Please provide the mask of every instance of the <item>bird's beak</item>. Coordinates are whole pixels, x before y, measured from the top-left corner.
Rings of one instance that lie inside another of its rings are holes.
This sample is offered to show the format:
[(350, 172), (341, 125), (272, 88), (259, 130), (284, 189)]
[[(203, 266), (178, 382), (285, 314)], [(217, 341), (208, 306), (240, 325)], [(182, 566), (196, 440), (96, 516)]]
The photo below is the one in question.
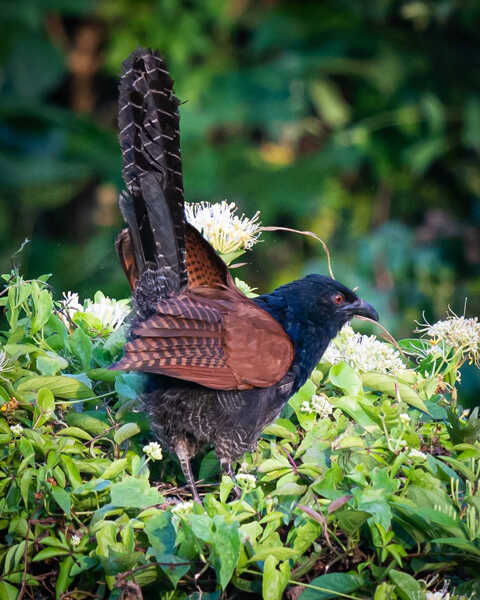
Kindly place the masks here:
[(359, 299), (354, 302), (348, 305), (348, 309), (349, 313), (351, 313), (353, 317), (358, 316), (368, 317), (373, 320), (378, 321), (380, 317), (374, 307), (363, 299)]

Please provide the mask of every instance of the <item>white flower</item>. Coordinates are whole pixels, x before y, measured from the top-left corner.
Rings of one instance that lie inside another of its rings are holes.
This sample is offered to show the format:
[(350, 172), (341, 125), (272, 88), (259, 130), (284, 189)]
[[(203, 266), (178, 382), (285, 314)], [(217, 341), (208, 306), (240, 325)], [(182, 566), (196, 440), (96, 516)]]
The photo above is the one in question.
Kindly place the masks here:
[(400, 421), (404, 424), (406, 425), (407, 424), (410, 422), (410, 418), (408, 414), (406, 413), (401, 413), (399, 416)]
[(75, 534), (71, 536), (70, 542), (73, 548), (77, 547), (80, 544), (81, 540), (81, 538)]
[(23, 427), (19, 424), (17, 424), (13, 426), (10, 426), (10, 428), (13, 434), (18, 436), (22, 434), (23, 430)]
[(304, 413), (312, 413), (313, 411), (309, 401), (303, 401), (303, 402), (300, 408), (300, 411)]
[(249, 490), (254, 489), (256, 485), (256, 480), (255, 476), (250, 474), (244, 473), (238, 473), (236, 476), (237, 481), (239, 486), (244, 489)]
[(327, 396), (324, 394), (314, 394), (311, 399), (311, 404), (316, 413), (323, 419), (328, 417), (333, 411), (333, 408), (328, 400)]
[(67, 327), (70, 327), (73, 317), (76, 312), (83, 311), (83, 307), (79, 300), (79, 295), (70, 291), (62, 293), (62, 300), (60, 300), (61, 310), (59, 315), (62, 320)]
[(144, 446), (142, 450), (147, 456), (153, 460), (161, 460), (163, 457), (161, 446), (158, 442), (151, 442)]
[(130, 312), (129, 299), (117, 300), (105, 296), (101, 291), (97, 291), (93, 300), (89, 299), (85, 300), (83, 305), (80, 303), (78, 294), (70, 292), (63, 293), (63, 298), (60, 302), (61, 308), (60, 317), (68, 328), (70, 327), (74, 316), (78, 312), (90, 314), (97, 318), (105, 329), (114, 330), (120, 326)]
[(194, 503), (192, 502), (194, 501), (184, 501), (186, 502), (181, 502), (172, 507), (171, 512), (179, 515), (183, 514), (187, 514), (190, 513), (193, 508)]
[(91, 314), (100, 320), (105, 328), (113, 330), (117, 329), (123, 322), (129, 313), (130, 312), (129, 299), (117, 300), (104, 296), (103, 292), (97, 291), (94, 297), (94, 301), (88, 299), (85, 301), (84, 312), (90, 314)]
[(427, 591), (426, 590), (425, 595), (426, 600), (450, 600), (450, 594), (447, 592), (440, 592), (442, 591), (436, 592), (431, 592)]
[(464, 316), (457, 316), (450, 308), (445, 319), (437, 322), (432, 325), (426, 321), (423, 323), (416, 323), (420, 326), (416, 331), (432, 338), (431, 342), (432, 346), (429, 353), (442, 353), (438, 346), (444, 344), (454, 349), (460, 351), (478, 365), (480, 356), (480, 324), (478, 317), (468, 318)]
[(0, 351), (0, 373), (5, 372), (12, 370), (13, 366), (9, 364), (9, 359), (6, 352), (4, 351)]
[(225, 200), (221, 202), (213, 204), (205, 202), (185, 204), (185, 212), (187, 221), (196, 228), (211, 245), (221, 254), (228, 254), (240, 250), (250, 249), (258, 240), (260, 233), (259, 211), (250, 219), (243, 214), (239, 217), (236, 213), (237, 208), (234, 202), (229, 203)]
[(410, 458), (418, 458), (424, 460), (426, 460), (427, 456), (426, 454), (414, 448), (410, 450), (409, 455)]
[(336, 364), (340, 362), (345, 362), (354, 368), (362, 372), (376, 372), (388, 374), (394, 374), (406, 368), (398, 351), (390, 345), (379, 340), (374, 336), (369, 336), (354, 332), (350, 325), (345, 325), (337, 336), (329, 345), (322, 358), (322, 361), (332, 364)]

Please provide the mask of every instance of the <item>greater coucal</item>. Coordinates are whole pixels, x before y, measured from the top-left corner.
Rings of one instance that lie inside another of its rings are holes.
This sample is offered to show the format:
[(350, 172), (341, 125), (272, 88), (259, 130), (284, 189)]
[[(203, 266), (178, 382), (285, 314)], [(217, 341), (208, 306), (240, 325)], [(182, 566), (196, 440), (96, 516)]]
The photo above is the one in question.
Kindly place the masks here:
[(136, 49), (124, 63), (120, 82), (119, 137), (123, 160), (123, 177), (128, 191), (120, 195), (120, 208), (128, 227), (119, 234), (116, 246), (123, 267), (133, 292), (134, 316), (122, 359), (112, 368), (149, 373), (149, 385), (143, 399), (152, 420), (153, 429), (163, 444), (176, 453), (195, 500), (199, 500), (189, 460), (206, 444), (213, 444), (223, 469), (232, 476), (231, 463), (253, 449), (263, 429), (278, 416), (288, 399), (304, 384), (330, 342), (345, 323), (357, 315), (378, 319), (375, 309), (338, 281), (319, 275), (310, 275), (282, 286), (271, 293), (250, 300), (236, 287), (227, 267), (207, 241), (185, 219), (179, 132), (178, 101), (173, 92), (173, 83), (164, 60), (151, 50)]

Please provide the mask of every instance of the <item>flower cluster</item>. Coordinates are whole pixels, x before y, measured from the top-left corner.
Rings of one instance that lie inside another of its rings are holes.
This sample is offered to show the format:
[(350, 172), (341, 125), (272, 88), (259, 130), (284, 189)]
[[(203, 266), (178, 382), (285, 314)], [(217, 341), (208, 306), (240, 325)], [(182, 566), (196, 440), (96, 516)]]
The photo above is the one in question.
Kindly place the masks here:
[(425, 460), (427, 459), (427, 455), (424, 453), (414, 448), (409, 451), (409, 457), (412, 458), (416, 458), (420, 459)]
[(440, 591), (438, 592), (434, 592), (426, 591), (425, 596), (426, 600), (450, 600), (450, 595), (447, 591), (446, 593)]
[(61, 306), (60, 316), (66, 325), (69, 327), (76, 313), (83, 313), (91, 315), (100, 321), (103, 328), (113, 331), (119, 327), (124, 321), (130, 311), (129, 299), (117, 300), (107, 297), (100, 291), (96, 292), (93, 300), (89, 299), (85, 300), (83, 305), (80, 303), (78, 294), (70, 292), (63, 293), (63, 298), (60, 302)]
[(21, 435), (23, 431), (23, 427), (19, 424), (15, 424), (17, 425), (10, 426), (10, 429), (13, 434), (17, 436)]
[(345, 362), (354, 368), (362, 372), (377, 372), (387, 374), (394, 374), (406, 368), (398, 351), (390, 345), (379, 340), (374, 336), (369, 336), (354, 332), (350, 325), (345, 325), (337, 336), (330, 344), (322, 357), (322, 361), (332, 364), (336, 364), (340, 362)]
[(194, 505), (193, 501), (186, 501), (184, 502), (180, 502), (176, 504), (172, 507), (171, 512), (178, 515), (184, 515), (190, 513), (192, 510)]
[(256, 483), (256, 479), (254, 475), (246, 473), (237, 473), (236, 477), (239, 487), (247, 491), (255, 489)]
[(220, 254), (224, 255), (251, 248), (258, 240), (260, 233), (259, 211), (250, 219), (243, 214), (239, 217), (236, 213), (237, 208), (234, 202), (229, 203), (225, 200), (219, 203), (213, 204), (205, 202), (195, 203), (185, 203), (186, 220), (197, 229), (203, 236)]
[(314, 394), (309, 401), (304, 401), (301, 406), (300, 411), (306, 413), (317, 413), (318, 416), (323, 419), (327, 417), (333, 413), (333, 408), (325, 394)]
[(142, 449), (145, 455), (154, 461), (159, 460), (163, 458), (162, 450), (160, 444), (157, 442), (150, 442), (149, 444), (145, 445)]
[(447, 314), (447, 318), (430, 325), (428, 322), (418, 323), (419, 327), (416, 331), (430, 337), (432, 344), (431, 353), (438, 351), (437, 345), (444, 344), (460, 352), (478, 365), (480, 356), (480, 323), (477, 317), (471, 318), (467, 318), (464, 316), (457, 316), (451, 309)]

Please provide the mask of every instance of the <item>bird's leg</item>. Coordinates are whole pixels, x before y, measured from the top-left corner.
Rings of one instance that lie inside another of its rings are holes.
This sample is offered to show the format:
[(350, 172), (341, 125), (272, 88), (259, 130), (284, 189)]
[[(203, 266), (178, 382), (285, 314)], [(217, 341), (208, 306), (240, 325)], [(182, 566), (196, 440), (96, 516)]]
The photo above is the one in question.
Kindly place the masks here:
[(219, 460), (223, 472), (231, 478), (234, 483), (233, 491), (236, 499), (240, 499), (242, 494), (240, 487), (239, 487), (237, 479), (232, 467), (231, 462), (227, 459), (223, 458)]
[(196, 487), (190, 463), (190, 456), (186, 442), (183, 440), (178, 440), (175, 445), (175, 451), (179, 460), (184, 476), (189, 486), (193, 496), (194, 501), (200, 504), (202, 504), (201, 500)]

